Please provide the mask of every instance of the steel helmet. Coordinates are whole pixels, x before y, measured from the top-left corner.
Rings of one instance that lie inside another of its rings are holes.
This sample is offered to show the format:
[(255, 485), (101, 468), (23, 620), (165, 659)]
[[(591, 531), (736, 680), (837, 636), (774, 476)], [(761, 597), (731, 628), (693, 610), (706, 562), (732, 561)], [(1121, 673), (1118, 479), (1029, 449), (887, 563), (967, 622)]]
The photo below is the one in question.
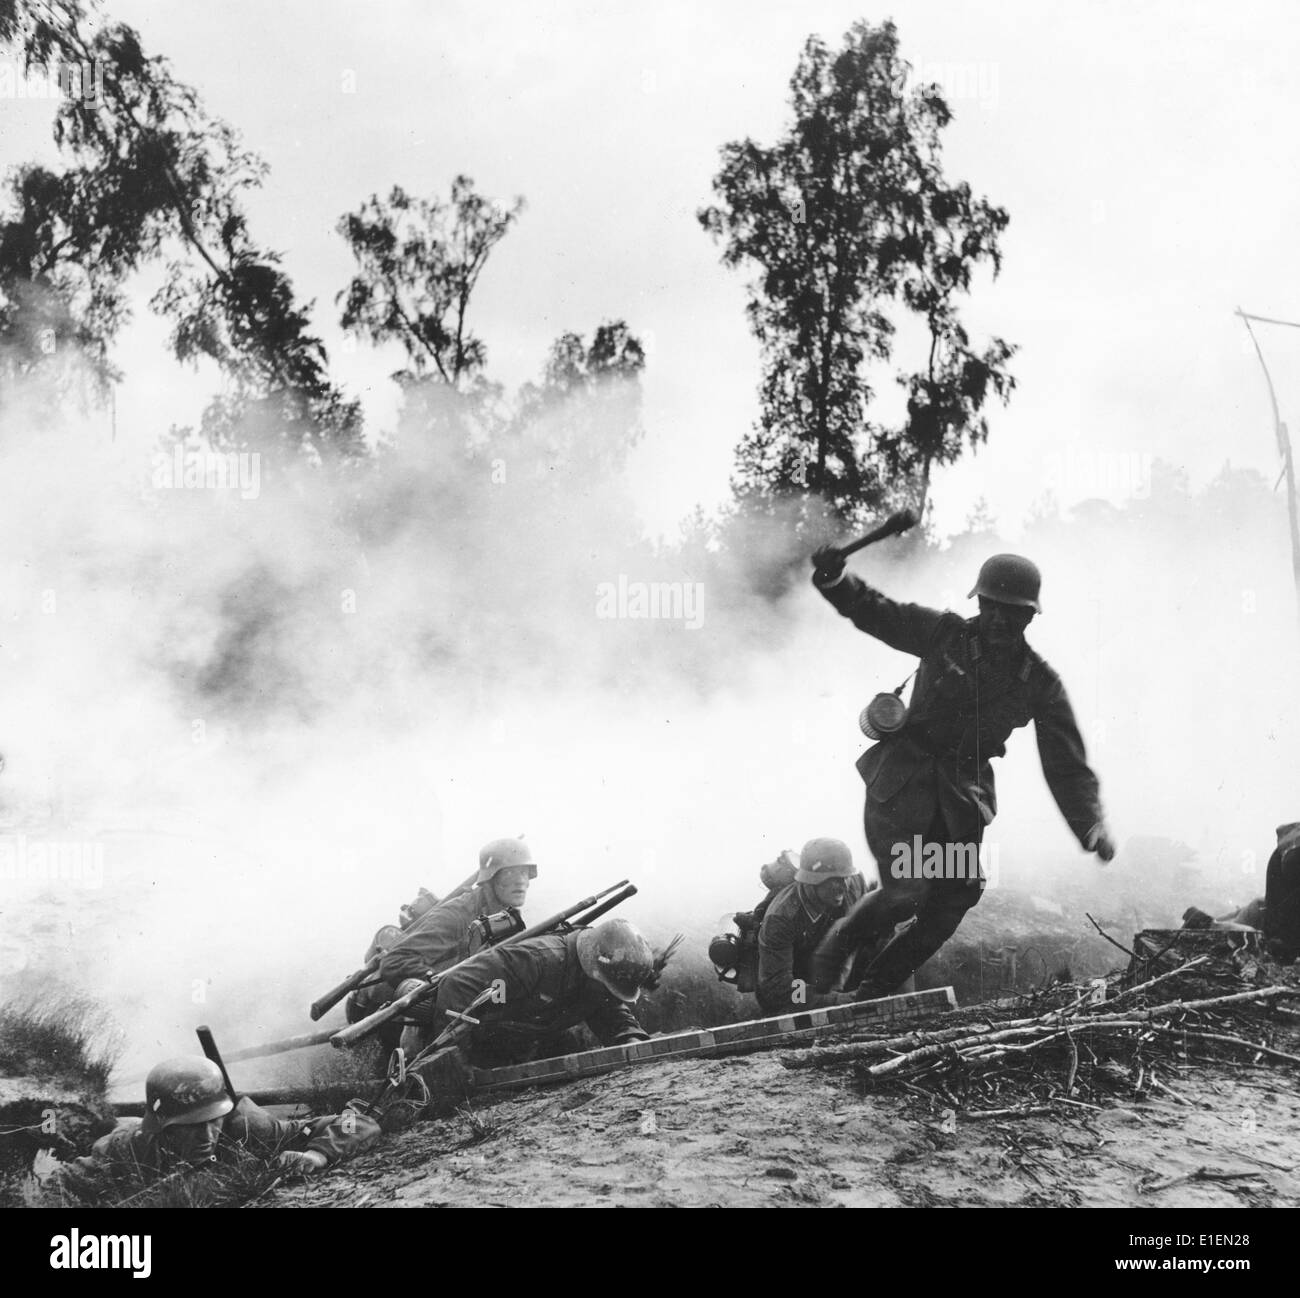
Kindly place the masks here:
[(631, 1003), (638, 999), (643, 987), (655, 974), (654, 955), (647, 941), (631, 923), (622, 919), (611, 919), (591, 928), (583, 929), (578, 936), (577, 951), (581, 967), (588, 976), (598, 981), (620, 1000)]
[(479, 850), (479, 870), (476, 883), (483, 884), (501, 870), (518, 866), (529, 866), (529, 879), (537, 878), (537, 867), (530, 846), (521, 838), (502, 838), (490, 841)]
[(226, 1090), (221, 1071), (216, 1064), (202, 1056), (183, 1056), (161, 1062), (150, 1071), (146, 1079), (146, 1111), (163, 1129), (174, 1125), (202, 1123), (225, 1116), (235, 1107)]
[(1036, 565), (1024, 557), (1011, 554), (993, 555), (982, 564), (975, 586), (969, 594), (968, 598), (978, 595), (997, 602), (1033, 608), (1037, 612), (1042, 613), (1040, 601), (1041, 575)]
[(842, 841), (831, 838), (817, 838), (806, 843), (801, 852), (799, 867), (795, 876), (797, 883), (817, 885), (832, 877), (847, 878), (855, 874), (850, 849)]

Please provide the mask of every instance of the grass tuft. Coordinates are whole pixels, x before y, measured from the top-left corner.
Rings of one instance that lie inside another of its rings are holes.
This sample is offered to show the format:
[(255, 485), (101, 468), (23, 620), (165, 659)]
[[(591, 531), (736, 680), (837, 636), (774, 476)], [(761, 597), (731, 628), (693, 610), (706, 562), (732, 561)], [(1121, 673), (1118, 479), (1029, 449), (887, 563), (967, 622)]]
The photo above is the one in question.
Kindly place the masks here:
[(258, 1156), (236, 1148), (223, 1152), (222, 1161), (201, 1169), (181, 1168), (159, 1179), (137, 1169), (131, 1171), (100, 1169), (82, 1173), (60, 1186), (52, 1196), (59, 1206), (109, 1208), (185, 1208), (236, 1207), (259, 1200), (285, 1176), (277, 1161), (277, 1155)]
[(39, 996), (30, 991), (0, 1006), (0, 1076), (58, 1078), (85, 1094), (102, 1095), (123, 1047), (119, 1033), (105, 1026), (104, 1010), (88, 997), (56, 989)]

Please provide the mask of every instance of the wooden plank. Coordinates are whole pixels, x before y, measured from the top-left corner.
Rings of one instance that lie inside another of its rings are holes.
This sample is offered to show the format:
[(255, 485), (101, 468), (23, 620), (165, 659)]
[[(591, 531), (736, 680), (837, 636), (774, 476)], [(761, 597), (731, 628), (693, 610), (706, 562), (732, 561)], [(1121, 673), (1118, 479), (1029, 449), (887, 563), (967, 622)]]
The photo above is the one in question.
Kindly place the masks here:
[(570, 1054), (511, 1066), (473, 1070), (474, 1091), (481, 1092), (573, 1080), (665, 1058), (686, 1058), (745, 1053), (799, 1043), (828, 1030), (873, 1024), (894, 1025), (928, 1018), (958, 1007), (952, 987), (944, 987), (843, 1005), (655, 1037), (646, 1041)]

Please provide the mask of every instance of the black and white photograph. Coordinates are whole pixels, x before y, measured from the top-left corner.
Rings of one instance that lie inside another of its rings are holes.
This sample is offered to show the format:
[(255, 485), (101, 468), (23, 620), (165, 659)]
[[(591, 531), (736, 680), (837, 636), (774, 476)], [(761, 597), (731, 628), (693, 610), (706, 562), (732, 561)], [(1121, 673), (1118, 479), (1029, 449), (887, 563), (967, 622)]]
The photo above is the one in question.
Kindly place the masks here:
[[(1300, 435), (1299, 13), (1283, 0), (892, 0), (372, 0), (0, 0), (0, 1207), (46, 1279), (70, 1269), (181, 1283), (205, 1228), (171, 1209), (243, 1208), (254, 1239), (286, 1239), (282, 1208), (1108, 1208), (1119, 1214), (1045, 1221), (1040, 1257), (1054, 1269), (1265, 1273), (1269, 1209), (1300, 1206), (1300, 534), (1293, 444)], [(346, 1216), (310, 1250), (322, 1277), (400, 1257), (409, 1218)], [(926, 1250), (933, 1217), (875, 1218)], [(981, 1248), (982, 1216), (940, 1254)]]

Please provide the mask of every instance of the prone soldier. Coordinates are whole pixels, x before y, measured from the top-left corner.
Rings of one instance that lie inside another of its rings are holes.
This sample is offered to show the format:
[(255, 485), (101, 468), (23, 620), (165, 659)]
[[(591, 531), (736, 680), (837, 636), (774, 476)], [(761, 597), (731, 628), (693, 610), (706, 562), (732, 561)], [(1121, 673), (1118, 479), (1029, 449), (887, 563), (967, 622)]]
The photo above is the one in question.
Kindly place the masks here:
[(158, 1063), (146, 1077), (146, 1107), (143, 1119), (121, 1119), (115, 1129), (95, 1141), (91, 1153), (70, 1163), (62, 1173), (74, 1188), (80, 1179), (100, 1174), (140, 1176), (148, 1183), (173, 1172), (231, 1160), (240, 1150), (264, 1157), (276, 1156), (283, 1172), (289, 1176), (309, 1175), (373, 1147), (382, 1134), (374, 1118), (347, 1107), (342, 1114), (299, 1120), (276, 1118), (246, 1096), (235, 1098), (227, 1090), (220, 1066), (202, 1056), (182, 1056)]

